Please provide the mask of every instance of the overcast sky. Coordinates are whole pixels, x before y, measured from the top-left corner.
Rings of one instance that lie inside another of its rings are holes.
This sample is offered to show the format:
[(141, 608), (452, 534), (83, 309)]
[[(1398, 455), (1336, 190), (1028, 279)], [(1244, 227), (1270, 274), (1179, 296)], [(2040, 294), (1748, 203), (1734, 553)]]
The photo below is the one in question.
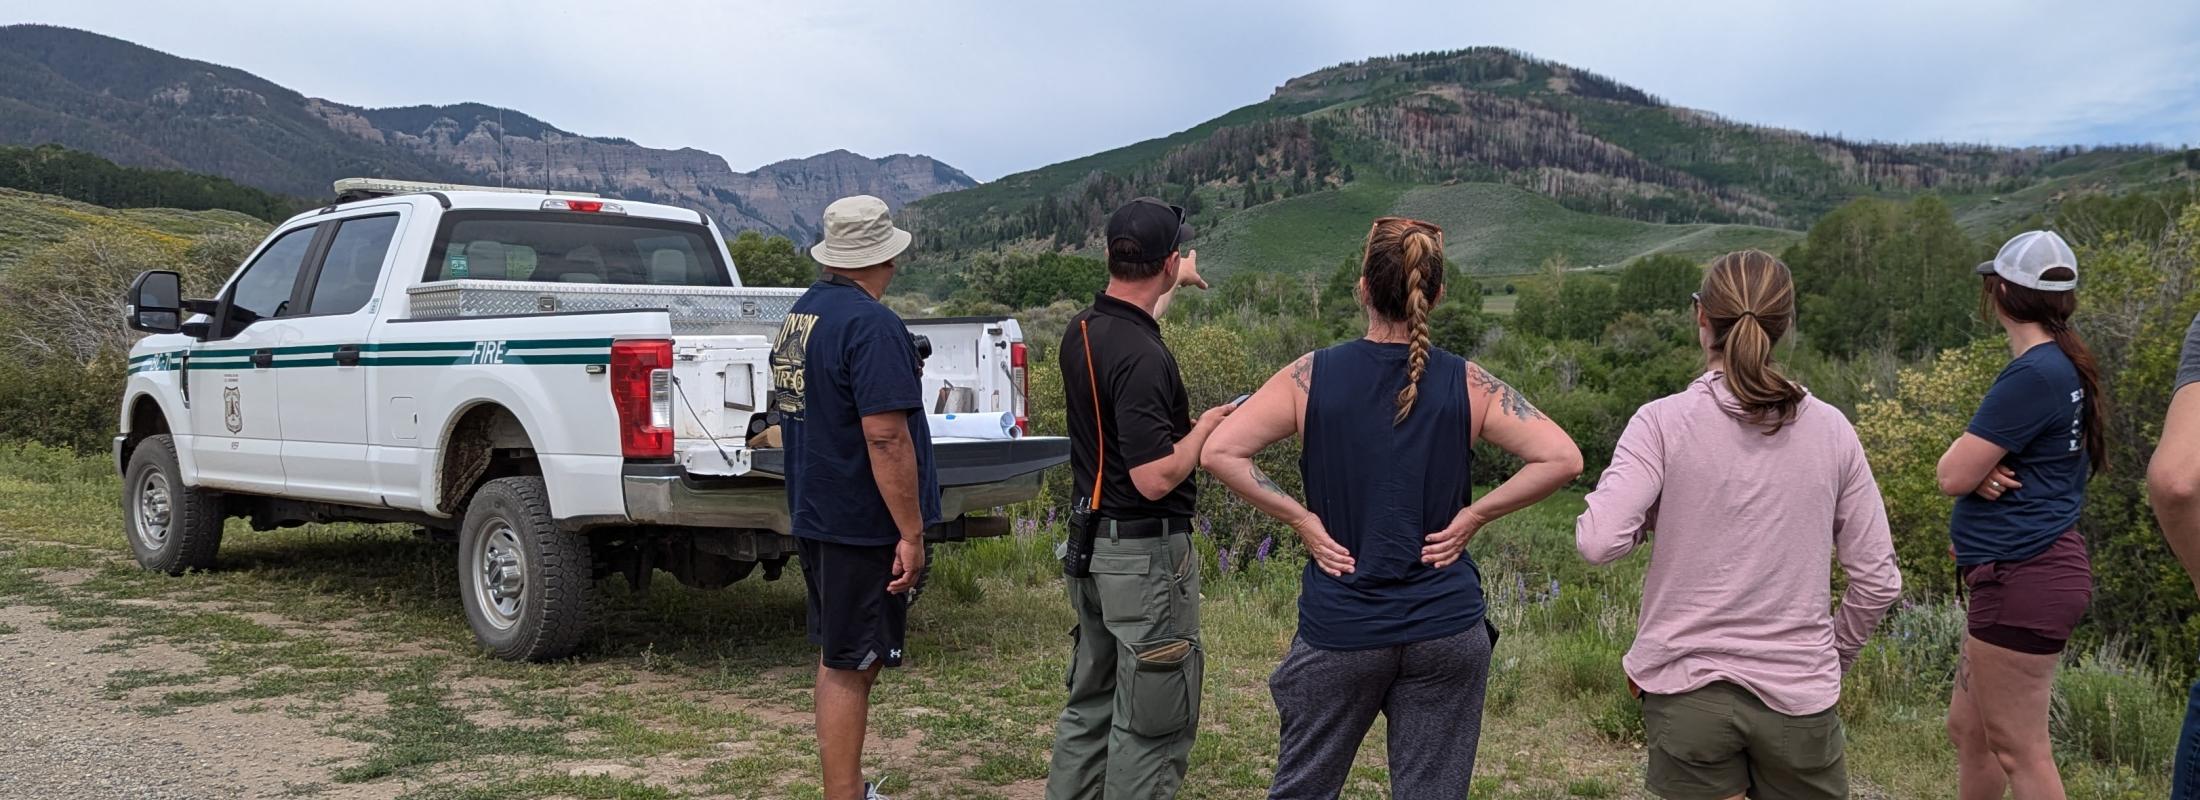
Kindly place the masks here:
[(89, 29), (190, 58), (241, 68), (306, 94), (364, 107), (479, 101), (523, 111), (571, 131), (720, 153), (738, 170), (842, 147), (873, 156), (899, 152), (931, 154), (984, 180), (1173, 132), (1266, 97), (1280, 82), (1325, 66), (1390, 53), (1498, 44), (1608, 75), (1679, 104), (1750, 122), (1870, 139), (1983, 141), (1998, 144), (2200, 143), (2200, 2), (1951, 2), (1670, 0), (1663, 2), (1269, 0), (1265, 2), (974, 0), (751, 2), (443, 0), (439, 2), (250, 0), (207, 3), (0, 0), (0, 23), (39, 22)]

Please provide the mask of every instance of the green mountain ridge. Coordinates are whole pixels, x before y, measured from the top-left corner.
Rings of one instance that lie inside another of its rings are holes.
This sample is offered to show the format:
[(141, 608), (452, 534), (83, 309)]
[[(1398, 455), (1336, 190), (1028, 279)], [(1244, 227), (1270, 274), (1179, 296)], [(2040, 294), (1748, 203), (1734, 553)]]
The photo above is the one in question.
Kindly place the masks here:
[[(934, 195), (911, 205), (905, 216), (923, 231), (920, 262), (950, 262), (974, 250), (1033, 249), (1094, 253), (1107, 211), (1134, 196), (1148, 193), (1185, 205), (1205, 232), (1203, 270), (1326, 268), (1347, 255), (1373, 215), (1419, 213), (1449, 221), (1455, 256), (1482, 259), (1475, 269), (1492, 274), (1523, 271), (1552, 254), (1580, 263), (1608, 263), (1654, 252), (1707, 255), (1722, 246), (1783, 246), (1819, 217), (1853, 198), (1941, 194), (1974, 229), (2011, 225), (2043, 212), (2069, 191), (2132, 191), (2192, 177), (2191, 159), (2156, 148), (2001, 148), (1982, 145), (1860, 142), (1736, 122), (1705, 112), (1671, 106), (1654, 95), (1599, 75), (1495, 47), (1367, 59), (1288, 80), (1267, 99), (1178, 133), (1013, 175), (971, 189)], [(1507, 201), (1508, 192), (1541, 197), (1544, 206)], [(1423, 188), (1474, 185), (1487, 188), (1423, 192)]]

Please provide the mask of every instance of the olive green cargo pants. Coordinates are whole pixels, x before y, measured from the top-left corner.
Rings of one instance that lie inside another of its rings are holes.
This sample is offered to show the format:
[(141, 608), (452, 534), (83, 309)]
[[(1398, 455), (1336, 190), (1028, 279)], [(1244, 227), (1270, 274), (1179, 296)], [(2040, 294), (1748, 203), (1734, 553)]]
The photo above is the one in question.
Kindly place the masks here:
[(1110, 540), (1104, 528), (1095, 543), (1090, 578), (1068, 579), (1068, 593), (1077, 617), (1067, 681), (1068, 702), (1059, 719), (1046, 797), (1051, 800), (1145, 800), (1174, 797), (1181, 786), (1196, 735), (1204, 664), (1199, 635), (1200, 582), (1196, 551), (1188, 533), (1156, 538)]

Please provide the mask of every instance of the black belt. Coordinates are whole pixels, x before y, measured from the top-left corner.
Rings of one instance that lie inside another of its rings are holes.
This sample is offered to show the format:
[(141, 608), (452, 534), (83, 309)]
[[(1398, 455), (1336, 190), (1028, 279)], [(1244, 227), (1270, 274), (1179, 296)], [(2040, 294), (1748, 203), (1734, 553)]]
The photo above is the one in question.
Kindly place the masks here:
[(1148, 518), (1124, 520), (1101, 519), (1098, 531), (1100, 535), (1116, 539), (1135, 539), (1158, 538), (1177, 533), (1189, 534), (1192, 530), (1191, 518)]

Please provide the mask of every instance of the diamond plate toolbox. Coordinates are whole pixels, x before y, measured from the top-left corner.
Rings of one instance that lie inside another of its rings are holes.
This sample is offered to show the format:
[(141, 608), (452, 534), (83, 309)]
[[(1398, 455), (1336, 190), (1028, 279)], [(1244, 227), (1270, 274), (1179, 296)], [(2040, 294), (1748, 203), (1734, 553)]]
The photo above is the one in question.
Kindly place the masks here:
[(642, 286), (513, 281), (461, 280), (429, 283), (408, 289), (411, 318), (438, 319), (592, 311), (662, 309), (669, 312), (674, 333), (711, 334), (775, 335), (782, 320), (805, 289)]

